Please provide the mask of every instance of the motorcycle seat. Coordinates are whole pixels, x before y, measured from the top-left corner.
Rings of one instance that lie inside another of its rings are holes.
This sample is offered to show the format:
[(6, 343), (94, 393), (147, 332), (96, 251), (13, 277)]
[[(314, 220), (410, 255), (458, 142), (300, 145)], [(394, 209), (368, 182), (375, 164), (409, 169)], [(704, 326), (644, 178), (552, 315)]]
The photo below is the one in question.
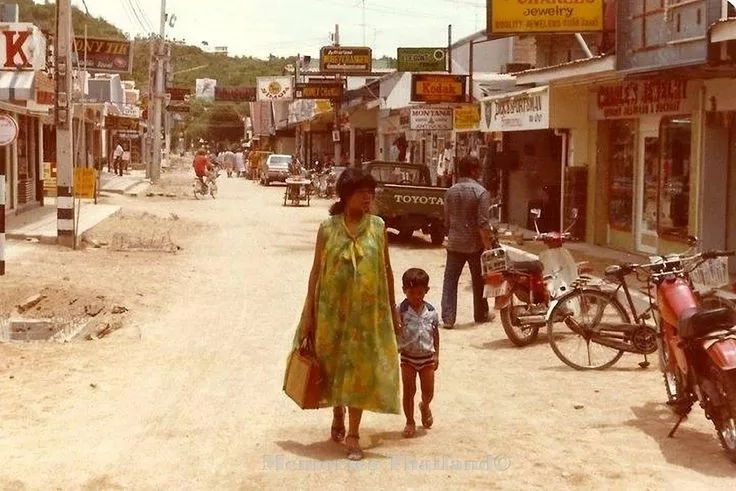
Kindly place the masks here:
[(694, 308), (685, 311), (678, 322), (678, 332), (681, 337), (685, 339), (691, 339), (704, 336), (715, 331), (733, 326), (736, 322), (736, 317), (730, 309), (724, 308), (707, 309), (699, 308)]
[(511, 262), (511, 269), (518, 271), (522, 273), (531, 274), (541, 274), (543, 271), (543, 264), (539, 261), (522, 261), (518, 262)]

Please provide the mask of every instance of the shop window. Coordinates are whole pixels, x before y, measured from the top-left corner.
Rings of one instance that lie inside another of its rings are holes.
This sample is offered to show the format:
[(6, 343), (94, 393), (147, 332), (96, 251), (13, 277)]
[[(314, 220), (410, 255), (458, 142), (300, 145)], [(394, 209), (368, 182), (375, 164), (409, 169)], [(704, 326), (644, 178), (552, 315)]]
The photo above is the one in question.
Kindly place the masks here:
[(688, 235), (689, 215), (689, 191), (692, 124), (690, 117), (675, 117), (662, 119), (660, 133), (662, 140), (662, 157), (660, 175), (658, 226), (659, 237), (674, 239), (686, 239)]
[(610, 228), (627, 232), (632, 231), (634, 193), (633, 185), (635, 154), (635, 130), (636, 120), (616, 120), (608, 122), (610, 148), (609, 149), (609, 191), (608, 214)]

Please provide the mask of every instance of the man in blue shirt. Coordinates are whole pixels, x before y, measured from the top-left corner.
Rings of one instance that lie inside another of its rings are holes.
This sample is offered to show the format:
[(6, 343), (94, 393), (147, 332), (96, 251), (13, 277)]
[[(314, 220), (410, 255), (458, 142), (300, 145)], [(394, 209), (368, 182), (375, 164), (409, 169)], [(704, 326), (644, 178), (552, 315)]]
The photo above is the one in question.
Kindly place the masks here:
[(477, 180), (481, 177), (482, 168), (479, 160), (472, 156), (464, 156), (457, 165), (457, 183), (447, 190), (445, 201), (445, 228), (447, 232), (447, 255), (441, 304), (443, 326), (448, 329), (453, 328), (456, 321), (458, 282), (464, 266), (468, 263), (472, 279), (474, 320), (479, 323), (492, 320), (487, 301), (483, 295), (484, 284), (481, 267), (481, 257), (483, 250), (492, 248), (489, 224), (490, 194)]

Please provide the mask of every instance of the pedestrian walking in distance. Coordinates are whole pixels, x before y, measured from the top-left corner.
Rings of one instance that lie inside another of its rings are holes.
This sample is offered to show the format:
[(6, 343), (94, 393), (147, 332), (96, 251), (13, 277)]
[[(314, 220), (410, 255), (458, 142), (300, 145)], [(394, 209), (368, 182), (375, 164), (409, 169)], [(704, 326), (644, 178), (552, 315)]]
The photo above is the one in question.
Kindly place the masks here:
[(429, 429), (434, 424), (430, 404), (434, 396), (434, 386), (435, 372), (439, 365), (439, 316), (435, 308), (424, 299), (429, 290), (429, 276), (423, 269), (411, 268), (402, 275), (402, 287), (406, 298), (399, 306), (403, 329), (398, 336), (403, 391), (403, 406), (406, 422), (402, 435), (406, 438), (412, 438), (416, 432), (416, 425), (414, 417), (414, 397), (416, 393), (416, 380), (418, 375), (420, 381), (421, 399), (419, 406), (423, 428)]
[[(299, 327), (294, 339), (295, 348), (306, 336), (313, 336), (316, 356), (323, 372), (322, 394), (319, 407), (333, 407), (331, 438), (335, 441), (345, 440), (348, 460), (359, 460), (364, 457), (358, 437), (363, 410), (382, 413), (399, 414), (399, 367), (396, 338), (401, 328), (401, 322), (395, 302), (393, 273), (391, 267), (385, 224), (381, 218), (370, 214), (376, 183), (372, 176), (359, 168), (347, 168), (335, 184), (339, 200), (330, 209), (330, 217), (321, 224), (317, 237), (307, 296)], [(345, 406), (348, 414), (347, 435), (345, 424)]]
[[(123, 174), (122, 166), (122, 162), (124, 151), (124, 149), (120, 143), (118, 142), (114, 150), (113, 155), (113, 167), (115, 174), (122, 176)], [(110, 170), (108, 164), (108, 171)]]
[(475, 157), (467, 156), (461, 159), (457, 168), (458, 182), (448, 189), (445, 198), (445, 225), (447, 232), (447, 252), (441, 304), (443, 327), (450, 329), (454, 327), (456, 320), (458, 282), (465, 264), (469, 266), (472, 282), (474, 319), (476, 323), (487, 322), (493, 318), (483, 294), (484, 286), (481, 267), (481, 257), (483, 250), (492, 248), (489, 224), (489, 211), (491, 203), (490, 193), (478, 182), (482, 171), (480, 161)]

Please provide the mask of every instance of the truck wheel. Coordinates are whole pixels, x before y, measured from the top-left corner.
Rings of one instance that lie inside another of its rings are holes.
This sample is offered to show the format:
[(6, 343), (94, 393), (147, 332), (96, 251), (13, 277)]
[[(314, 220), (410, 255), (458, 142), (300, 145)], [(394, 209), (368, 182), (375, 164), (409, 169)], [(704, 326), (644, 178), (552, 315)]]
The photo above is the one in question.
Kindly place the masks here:
[(433, 231), (430, 233), (431, 243), (436, 246), (439, 246), (443, 244), (445, 237), (444, 231), (442, 230), (436, 230), (438, 231)]

